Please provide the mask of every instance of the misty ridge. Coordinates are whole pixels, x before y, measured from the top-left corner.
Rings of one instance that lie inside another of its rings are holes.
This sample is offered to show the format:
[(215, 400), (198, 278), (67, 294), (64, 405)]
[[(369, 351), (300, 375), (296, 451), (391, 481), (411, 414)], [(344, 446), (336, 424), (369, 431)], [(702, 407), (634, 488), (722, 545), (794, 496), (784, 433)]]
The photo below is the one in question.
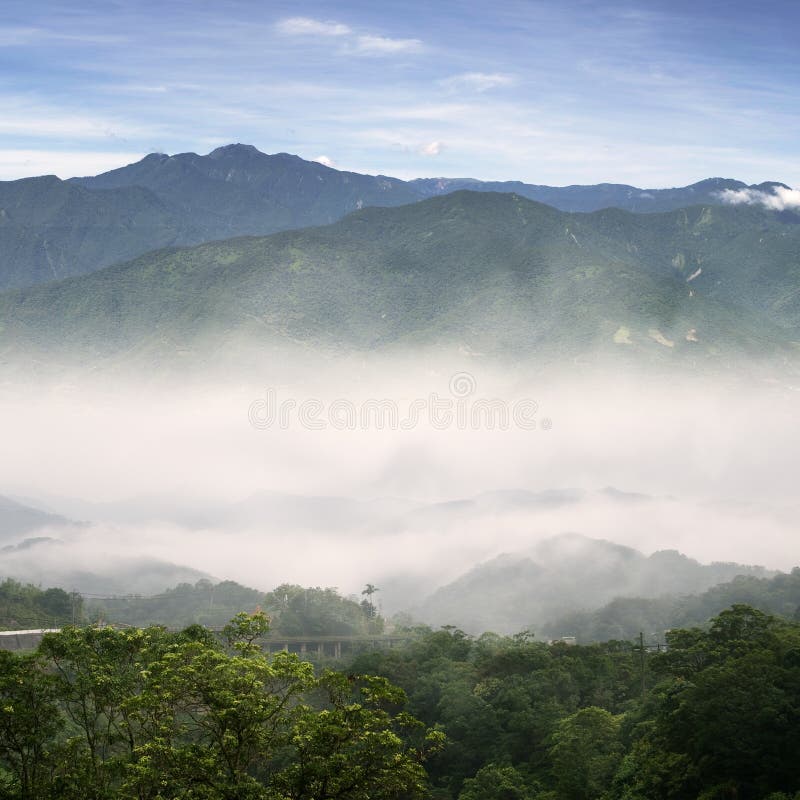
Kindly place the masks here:
[[(793, 423), (797, 389), (760, 374), (719, 377), (639, 369), (608, 362), (601, 367), (528, 370), (462, 357), (457, 372), (449, 372), (450, 353), (409, 354), (388, 359), (323, 359), (313, 368), (287, 358), (287, 368), (267, 375), (195, 374), (177, 379), (135, 373), (4, 386), (2, 485), (6, 499), (0, 508), (2, 576), (102, 595), (157, 594), (180, 583), (229, 579), (267, 592), (282, 583), (336, 587), (346, 595), (357, 594), (367, 581), (380, 586), (381, 611), (435, 624), (454, 624), (472, 632), (542, 630), (570, 612), (595, 610), (618, 597), (654, 597), (696, 594), (743, 573), (764, 578), (796, 566), (793, 532), (798, 511), (792, 470), (800, 444)], [(453, 402), (450, 425), (436, 427), (423, 413), (412, 427), (393, 426), (376, 414), (353, 426), (316, 428), (289, 414), (288, 424), (255, 425), (251, 408), (269, 393), (280, 403), (318, 403), (320, 419), (343, 402), (356, 409), (388, 399), (401, 411), (433, 395)], [(487, 399), (507, 404), (531, 401), (533, 427), (482, 423), (459, 426), (458, 407)], [(458, 390), (467, 375), (471, 381), (466, 398)], [(678, 550), (680, 559), (651, 554)]]

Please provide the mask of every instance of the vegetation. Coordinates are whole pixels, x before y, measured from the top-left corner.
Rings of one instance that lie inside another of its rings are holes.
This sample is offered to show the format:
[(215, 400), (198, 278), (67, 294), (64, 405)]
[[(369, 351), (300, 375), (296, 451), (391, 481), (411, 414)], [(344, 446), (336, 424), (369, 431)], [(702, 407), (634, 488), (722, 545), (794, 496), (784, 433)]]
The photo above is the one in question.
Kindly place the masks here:
[[(706, 628), (674, 629), (667, 633), (667, 649), (654, 651), (623, 640), (584, 645), (536, 642), (532, 634), (470, 636), (451, 626), (436, 631), (418, 626), (406, 646), (355, 655), (342, 672), (321, 672), (291, 653), (263, 656), (258, 644), (269, 628), (266, 612), (237, 613), (217, 638), (196, 623), (177, 634), (160, 627), (124, 629), (64, 627), (60, 633), (46, 635), (37, 652), (19, 655), (0, 651), (0, 796), (12, 798), (247, 798), (290, 799), (430, 797), (440, 800), (682, 800), (687, 799), (787, 800), (800, 790), (800, 622), (769, 615), (749, 605), (736, 604), (720, 612)], [(343, 632), (357, 623), (366, 631), (381, 618), (365, 613), (377, 588), (368, 583), (362, 602), (342, 598), (334, 591), (283, 585), (262, 598), (286, 635)], [(797, 571), (771, 579), (740, 578), (713, 591), (718, 596), (746, 585), (786, 611), (800, 575)], [(60, 590), (43, 591), (6, 581), (0, 593), (6, 603), (47, 604), (65, 614), (73, 598)], [(227, 602), (253, 591), (233, 584), (214, 587)], [(202, 583), (168, 593), (169, 603), (209, 589)]]
[(0, 271), (0, 290), (24, 287), (91, 272), (169, 245), (188, 245), (245, 235), (264, 235), (279, 231), (332, 223), (362, 206), (395, 206), (461, 190), (512, 193), (571, 212), (615, 207), (637, 212), (667, 211), (697, 204), (720, 204), (720, 190), (746, 188), (740, 181), (714, 179), (677, 189), (643, 191), (630, 186), (606, 184), (595, 186), (547, 187), (514, 182), (427, 179), (405, 182), (397, 179), (338, 171), (288, 154), (266, 155), (247, 145), (229, 145), (204, 156), (189, 153), (172, 156), (152, 153), (140, 161), (98, 176), (61, 181), (53, 175), (0, 183), (0, 250), (5, 255)]
[(211, 627), (221, 626), (236, 614), (244, 610), (254, 611), (262, 605), (264, 597), (263, 593), (231, 581), (224, 581), (216, 584), (208, 580), (201, 580), (193, 584), (183, 583), (160, 594), (146, 597), (129, 596), (87, 600), (87, 613), (91, 619), (142, 627), (160, 625), (176, 628), (199, 624)]
[(770, 212), (748, 207), (698, 207), (661, 214), (635, 215), (612, 209), (589, 214), (567, 214), (512, 194), (458, 192), (402, 207), (363, 209), (330, 226), (255, 238), (232, 239), (188, 249), (156, 252), (129, 263), (56, 284), (0, 295), (0, 352), (11, 358), (34, 349), (50, 361), (81, 353), (94, 362), (123, 355), (144, 360), (203, 357), (220, 349), (221, 343), (296, 344), (347, 350), (444, 343), (464, 345), (489, 356), (537, 354), (544, 359), (603, 351), (662, 362), (705, 363), (745, 354), (790, 357), (800, 328), (798, 242), (800, 227)]
[(273, 630), (285, 636), (326, 635), (356, 636), (383, 633), (384, 621), (370, 600), (360, 602), (342, 597), (334, 588), (304, 588), (297, 585), (283, 584), (265, 596), (265, 608), (273, 619)]
[(725, 798), (761, 800), (793, 797), (800, 789), (800, 624), (773, 618), (745, 605), (736, 605), (717, 616), (708, 630), (674, 630), (668, 636), (669, 651), (650, 654), (622, 641), (590, 646), (546, 645), (523, 636), (501, 638), (488, 633), (474, 639), (455, 629), (428, 632), (406, 650), (359, 656), (352, 668), (382, 675), (408, 692), (410, 712), (429, 725), (440, 725), (448, 737), (448, 746), (427, 765), (436, 798), (538, 800), (669, 800)]
[(707, 625), (709, 620), (731, 605), (746, 604), (765, 612), (800, 621), (800, 568), (794, 568), (790, 574), (780, 574), (770, 578), (747, 575), (739, 575), (700, 594), (686, 595), (668, 595), (655, 598), (640, 597), (618, 598), (597, 610), (573, 613), (560, 616), (542, 627), (545, 634), (554, 636), (573, 635), (581, 642), (602, 641), (613, 639), (630, 640), (641, 631), (660, 641), (667, 629)]
[(79, 594), (58, 588), (49, 588), (44, 590), (32, 585), (19, 583), (11, 578), (0, 582), (0, 630), (31, 629), (58, 627), (81, 621), (83, 617), (83, 599)]
[(371, 603), (365, 604), (341, 596), (336, 589), (283, 584), (266, 594), (231, 581), (216, 582), (201, 580), (193, 585), (185, 583), (158, 595), (147, 597), (129, 597), (90, 599), (87, 603), (87, 614), (90, 619), (136, 626), (163, 625), (173, 629), (198, 624), (210, 627), (219, 627), (240, 611), (263, 611), (269, 615), (273, 633), (285, 636), (348, 636), (378, 634), (383, 631), (384, 621)]
[(0, 791), (3, 797), (35, 800), (103, 798), (237, 800), (315, 800), (422, 797), (426, 780), (422, 762), (443, 743), (443, 734), (425, 727), (403, 710), (404, 693), (381, 678), (329, 672), (316, 675), (312, 666), (285, 652), (266, 658), (252, 641), (266, 631), (266, 616), (240, 614), (226, 629), (227, 650), (198, 626), (175, 635), (158, 628), (118, 631), (108, 628), (71, 628), (46, 636), (37, 652), (23, 657), (0, 651)]
[[(598, 609), (610, 602), (632, 610), (628, 622), (641, 619), (646, 608), (677, 605), (676, 597), (702, 592), (742, 575), (766, 576), (765, 568), (732, 563), (703, 564), (675, 551), (659, 551), (647, 556), (632, 548), (575, 534), (563, 534), (545, 540), (526, 552), (506, 554), (478, 565), (452, 582), (438, 589), (414, 610), (420, 619), (431, 624), (454, 624), (471, 633), (486, 631), (509, 633), (531, 628), (553, 637), (573, 635), (583, 642), (634, 638), (640, 630), (662, 632), (667, 628), (703, 622), (733, 602), (752, 602), (745, 597), (715, 604), (703, 617), (687, 619), (667, 613), (658, 620), (661, 624), (600, 628), (596, 632), (580, 621), (593, 616), (584, 609)], [(647, 599), (637, 614), (637, 601), (613, 600), (631, 597)]]

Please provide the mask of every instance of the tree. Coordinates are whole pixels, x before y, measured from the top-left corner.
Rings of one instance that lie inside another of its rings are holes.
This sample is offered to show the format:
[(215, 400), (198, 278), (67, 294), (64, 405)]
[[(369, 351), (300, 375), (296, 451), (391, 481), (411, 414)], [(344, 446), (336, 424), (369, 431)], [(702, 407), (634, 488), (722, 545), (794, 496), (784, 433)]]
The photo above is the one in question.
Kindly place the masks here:
[(377, 609), (372, 600), (374, 594), (381, 590), (369, 582), (361, 593), (363, 595), (367, 597), (362, 601), (361, 606), (368, 619), (374, 619), (377, 615)]
[(0, 763), (7, 769), (7, 778), (4, 795), (29, 800), (42, 797), (49, 778), (50, 749), (56, 735), (64, 725), (55, 701), (55, 686), (43, 660), (38, 656), (20, 656), (0, 649)]
[(269, 624), (264, 614), (238, 615), (224, 632), (228, 650), (198, 625), (176, 635), (159, 628), (122, 630), (71, 627), (45, 637), (38, 654), (25, 660), (0, 651), (0, 796), (23, 800), (252, 800), (354, 800), (421, 797), (426, 782), (423, 761), (442, 744), (442, 733), (424, 726), (404, 711), (405, 695), (383, 679), (328, 672), (317, 678), (312, 665), (285, 651), (268, 657), (255, 644)]
[(623, 750), (619, 735), (621, 718), (601, 708), (589, 707), (580, 710), (560, 722), (553, 737), (554, 743), (550, 751), (550, 756), (559, 797), (565, 800), (590, 800), (601, 797), (609, 786), (623, 755)]
[(523, 776), (511, 765), (502, 766), (491, 763), (485, 766), (478, 771), (474, 777), (466, 780), (463, 788), (459, 795), (457, 800), (534, 800), (534, 789), (528, 786)]

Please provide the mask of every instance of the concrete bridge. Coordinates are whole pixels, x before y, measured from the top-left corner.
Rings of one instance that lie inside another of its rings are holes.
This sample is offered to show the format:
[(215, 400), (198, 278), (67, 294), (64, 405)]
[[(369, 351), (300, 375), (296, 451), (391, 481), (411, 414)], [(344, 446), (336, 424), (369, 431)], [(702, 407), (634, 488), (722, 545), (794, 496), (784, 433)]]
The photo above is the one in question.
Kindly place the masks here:
[(61, 629), (30, 629), (26, 630), (6, 631), (0, 631), (0, 650), (18, 651), (33, 650), (38, 646), (41, 641), (44, 634), (50, 632), (57, 632)]
[[(294, 652), (302, 655), (313, 653), (320, 657), (342, 658), (343, 654), (351, 654), (359, 650), (372, 649), (383, 649), (397, 647), (413, 637), (403, 635), (347, 636), (282, 636), (275, 634), (259, 640), (265, 652), (272, 653), (280, 651)], [(41, 641), (44, 634), (50, 632), (57, 632), (61, 629), (32, 629), (15, 631), (0, 631), (0, 650), (22, 651), (35, 649)], [(211, 629), (218, 633), (220, 629)]]

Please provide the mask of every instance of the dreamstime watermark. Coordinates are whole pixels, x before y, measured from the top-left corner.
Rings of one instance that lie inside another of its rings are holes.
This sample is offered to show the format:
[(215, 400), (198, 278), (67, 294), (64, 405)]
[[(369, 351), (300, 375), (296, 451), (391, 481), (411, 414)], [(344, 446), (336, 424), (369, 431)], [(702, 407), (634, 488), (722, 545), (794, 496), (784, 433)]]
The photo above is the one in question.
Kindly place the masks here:
[(309, 431), (335, 430), (340, 431), (373, 430), (409, 431), (425, 423), (434, 430), (508, 430), (512, 429), (525, 431), (548, 430), (553, 427), (549, 417), (538, 418), (539, 405), (531, 398), (522, 398), (511, 401), (495, 398), (478, 397), (476, 377), (467, 372), (457, 372), (450, 378), (447, 396), (432, 392), (423, 398), (419, 397), (402, 404), (393, 399), (369, 399), (359, 402), (340, 397), (327, 403), (316, 397), (310, 397), (300, 401), (291, 397), (280, 399), (276, 390), (272, 388), (267, 389), (264, 396), (253, 401), (248, 408), (248, 421), (256, 430), (289, 429), (296, 424)]

